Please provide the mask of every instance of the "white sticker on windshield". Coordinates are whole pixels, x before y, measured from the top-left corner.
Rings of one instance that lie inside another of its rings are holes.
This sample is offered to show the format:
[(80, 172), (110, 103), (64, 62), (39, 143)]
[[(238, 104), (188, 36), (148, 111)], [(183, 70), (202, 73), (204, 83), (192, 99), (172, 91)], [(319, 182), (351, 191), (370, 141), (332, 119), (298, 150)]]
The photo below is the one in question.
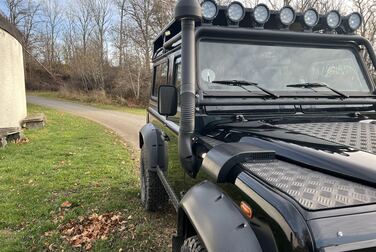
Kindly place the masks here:
[(201, 74), (201, 78), (206, 82), (212, 83), (210, 82), (214, 81), (216, 76), (214, 71), (210, 69), (206, 69), (202, 70)]

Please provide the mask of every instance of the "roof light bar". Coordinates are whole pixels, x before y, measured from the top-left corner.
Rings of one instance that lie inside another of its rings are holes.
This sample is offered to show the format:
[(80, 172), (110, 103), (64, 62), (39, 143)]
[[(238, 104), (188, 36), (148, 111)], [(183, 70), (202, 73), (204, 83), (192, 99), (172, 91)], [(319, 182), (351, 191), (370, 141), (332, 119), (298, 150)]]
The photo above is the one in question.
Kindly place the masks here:
[(252, 13), (253, 20), (257, 23), (258, 26), (262, 26), (269, 20), (270, 16), (270, 11), (266, 4), (259, 4), (255, 6)]
[(360, 28), (362, 24), (363, 20), (363, 19), (362, 15), (357, 12), (354, 12), (347, 16), (347, 28), (351, 31), (349, 32), (353, 32)]
[[(354, 12), (345, 17), (342, 17), (338, 10), (332, 10), (323, 15), (322, 15), (314, 8), (308, 8), (302, 13), (298, 13), (289, 5), (285, 6), (278, 11), (271, 11), (266, 4), (261, 3), (256, 5), (253, 9), (246, 9), (240, 1), (232, 1), (227, 7), (218, 5), (216, 0), (201, 0), (202, 22), (205, 23), (211, 23), (218, 18), (219, 23), (222, 23), (223, 18), (227, 18), (227, 26), (240, 26), (244, 27), (248, 26), (256, 28), (263, 28), (266, 23), (269, 23), (268, 28), (293, 29), (291, 30), (302, 31), (301, 27), (303, 27), (305, 31), (310, 31), (323, 30), (327, 32), (335, 32), (347, 34), (352, 34), (362, 26), (363, 18), (358, 12)], [(249, 14), (251, 19), (249, 24), (241, 23), (247, 13), (248, 15), (247, 20), (249, 20)], [(294, 26), (290, 27), (297, 19), (302, 26)]]
[(205, 0), (201, 3), (202, 15), (204, 20), (210, 22), (214, 20), (218, 14), (218, 6), (214, 0)]
[(328, 12), (326, 16), (326, 25), (327, 25), (329, 29), (334, 30), (340, 26), (342, 19), (340, 14), (337, 10), (333, 10), (329, 12)]
[(238, 25), (240, 21), (242, 21), (245, 15), (245, 9), (243, 5), (239, 2), (235, 1), (228, 6), (227, 11), (227, 16), (229, 20), (232, 24)]
[(303, 15), (304, 24), (307, 28), (311, 29), (317, 25), (320, 19), (319, 14), (316, 9), (312, 8), (310, 8), (305, 11)]
[(296, 16), (295, 10), (291, 7), (289, 6), (285, 6), (280, 10), (279, 15), (280, 22), (281, 22), (283, 26), (288, 27), (295, 22)]

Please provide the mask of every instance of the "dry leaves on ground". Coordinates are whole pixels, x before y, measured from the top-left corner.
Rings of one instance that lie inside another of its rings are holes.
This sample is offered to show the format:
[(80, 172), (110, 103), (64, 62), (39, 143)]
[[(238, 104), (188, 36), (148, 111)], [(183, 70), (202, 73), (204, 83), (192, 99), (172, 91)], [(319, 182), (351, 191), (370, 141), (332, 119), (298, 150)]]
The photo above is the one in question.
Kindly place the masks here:
[(24, 137), (20, 137), (22, 138), (17, 139), (13, 142), (15, 142), (15, 144), (19, 145), (26, 144), (30, 142), (28, 138)]
[(78, 220), (74, 220), (64, 226), (60, 227), (60, 231), (63, 235), (62, 237), (70, 243), (74, 247), (79, 248), (83, 248), (86, 250), (90, 250), (96, 240), (104, 240), (108, 239), (109, 235), (117, 231), (121, 231), (125, 230), (125, 226), (127, 222), (120, 213), (107, 213), (102, 215), (93, 214), (87, 217), (81, 217), (80, 216)]

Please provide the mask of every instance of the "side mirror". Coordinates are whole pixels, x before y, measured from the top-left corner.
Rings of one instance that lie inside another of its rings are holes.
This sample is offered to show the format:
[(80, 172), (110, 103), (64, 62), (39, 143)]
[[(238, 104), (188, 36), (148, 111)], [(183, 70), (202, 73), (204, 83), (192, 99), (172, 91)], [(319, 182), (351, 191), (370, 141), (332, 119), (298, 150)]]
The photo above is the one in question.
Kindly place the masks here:
[(171, 85), (162, 85), (159, 87), (158, 96), (158, 113), (164, 116), (172, 116), (176, 115), (177, 111), (178, 96), (176, 87)]

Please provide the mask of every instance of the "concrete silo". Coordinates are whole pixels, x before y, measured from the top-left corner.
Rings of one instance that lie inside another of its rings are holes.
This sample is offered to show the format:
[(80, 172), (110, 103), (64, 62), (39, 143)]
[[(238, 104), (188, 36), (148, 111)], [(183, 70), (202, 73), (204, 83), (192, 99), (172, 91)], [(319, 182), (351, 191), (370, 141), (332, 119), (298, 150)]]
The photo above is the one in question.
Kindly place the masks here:
[(26, 101), (25, 86), (25, 79), (24, 60), (22, 42), (22, 37), (20, 32), (3, 17), (0, 14), (0, 133), (9, 129), (14, 130), (20, 127), (20, 123), (27, 115)]

